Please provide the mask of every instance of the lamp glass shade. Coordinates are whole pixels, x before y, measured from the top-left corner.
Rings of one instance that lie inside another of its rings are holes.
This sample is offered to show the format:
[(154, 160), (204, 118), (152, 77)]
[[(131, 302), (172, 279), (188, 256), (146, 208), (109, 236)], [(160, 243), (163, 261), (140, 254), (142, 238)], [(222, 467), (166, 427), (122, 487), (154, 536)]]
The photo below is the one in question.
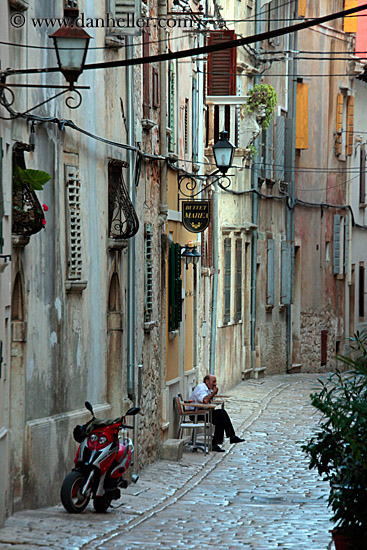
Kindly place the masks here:
[(187, 265), (193, 261), (194, 257), (194, 256), (191, 249), (187, 246), (189, 245), (185, 245), (185, 247), (182, 253), (181, 252), (181, 257), (185, 259)]
[(224, 174), (228, 171), (232, 163), (235, 147), (228, 139), (228, 132), (222, 131), (220, 134), (219, 140), (213, 147), (213, 152), (216, 164), (219, 170)]
[(201, 257), (201, 255), (197, 250), (195, 247), (192, 251), (193, 259), (194, 264), (196, 265)]
[(60, 70), (68, 81), (71, 83), (75, 82), (83, 71), (89, 43), (90, 37), (83, 29), (77, 28), (65, 28), (57, 30), (51, 37), (54, 42), (54, 46), (56, 51), (57, 59)]

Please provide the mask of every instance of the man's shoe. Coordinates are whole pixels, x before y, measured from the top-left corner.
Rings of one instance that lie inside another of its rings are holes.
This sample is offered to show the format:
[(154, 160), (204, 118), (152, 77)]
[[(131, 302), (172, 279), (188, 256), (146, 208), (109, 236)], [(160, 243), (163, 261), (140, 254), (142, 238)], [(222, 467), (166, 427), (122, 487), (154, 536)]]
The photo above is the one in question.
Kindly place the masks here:
[(212, 445), (212, 451), (217, 452), (225, 452), (225, 450), (220, 447), (221, 446), (214, 444), (216, 445)]
[(244, 439), (243, 439), (237, 436), (234, 436), (230, 438), (230, 442), (231, 444), (236, 443), (244, 442), (246, 440)]

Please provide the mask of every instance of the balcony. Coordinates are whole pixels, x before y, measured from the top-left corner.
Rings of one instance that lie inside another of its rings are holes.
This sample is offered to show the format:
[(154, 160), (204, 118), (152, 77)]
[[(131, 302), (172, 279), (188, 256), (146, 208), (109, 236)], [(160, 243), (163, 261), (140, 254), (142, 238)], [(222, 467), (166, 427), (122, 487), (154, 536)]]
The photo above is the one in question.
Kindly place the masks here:
[(263, 110), (252, 113), (246, 113), (242, 107), (245, 105), (248, 96), (206, 96), (207, 111), (206, 116), (206, 147), (210, 149), (215, 142), (219, 139), (219, 132), (225, 129), (229, 134), (230, 141), (239, 149), (243, 149), (244, 157), (246, 155), (248, 148), (255, 140), (261, 132), (261, 121), (264, 115)]

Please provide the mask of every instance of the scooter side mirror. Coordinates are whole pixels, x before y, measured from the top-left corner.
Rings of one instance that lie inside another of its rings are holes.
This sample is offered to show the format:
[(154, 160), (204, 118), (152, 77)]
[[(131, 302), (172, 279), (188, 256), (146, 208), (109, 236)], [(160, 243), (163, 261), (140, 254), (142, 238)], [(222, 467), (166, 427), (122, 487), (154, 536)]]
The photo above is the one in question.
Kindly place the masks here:
[(140, 408), (138, 407), (131, 407), (125, 414), (125, 416), (134, 416), (140, 412)]
[(93, 416), (94, 416), (93, 408), (90, 402), (86, 401), (85, 403), (85, 407), (90, 411)]

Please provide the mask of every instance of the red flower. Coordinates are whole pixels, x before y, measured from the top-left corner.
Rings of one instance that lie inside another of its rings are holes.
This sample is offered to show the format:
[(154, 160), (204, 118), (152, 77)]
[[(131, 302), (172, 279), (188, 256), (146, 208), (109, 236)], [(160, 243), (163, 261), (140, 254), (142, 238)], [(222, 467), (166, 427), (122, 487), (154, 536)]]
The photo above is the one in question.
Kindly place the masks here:
[(46, 220), (44, 219), (42, 219), (42, 223), (44, 227), (46, 224)]
[(42, 205), (44, 212), (45, 210), (45, 212), (49, 210), (48, 206), (45, 204)]

